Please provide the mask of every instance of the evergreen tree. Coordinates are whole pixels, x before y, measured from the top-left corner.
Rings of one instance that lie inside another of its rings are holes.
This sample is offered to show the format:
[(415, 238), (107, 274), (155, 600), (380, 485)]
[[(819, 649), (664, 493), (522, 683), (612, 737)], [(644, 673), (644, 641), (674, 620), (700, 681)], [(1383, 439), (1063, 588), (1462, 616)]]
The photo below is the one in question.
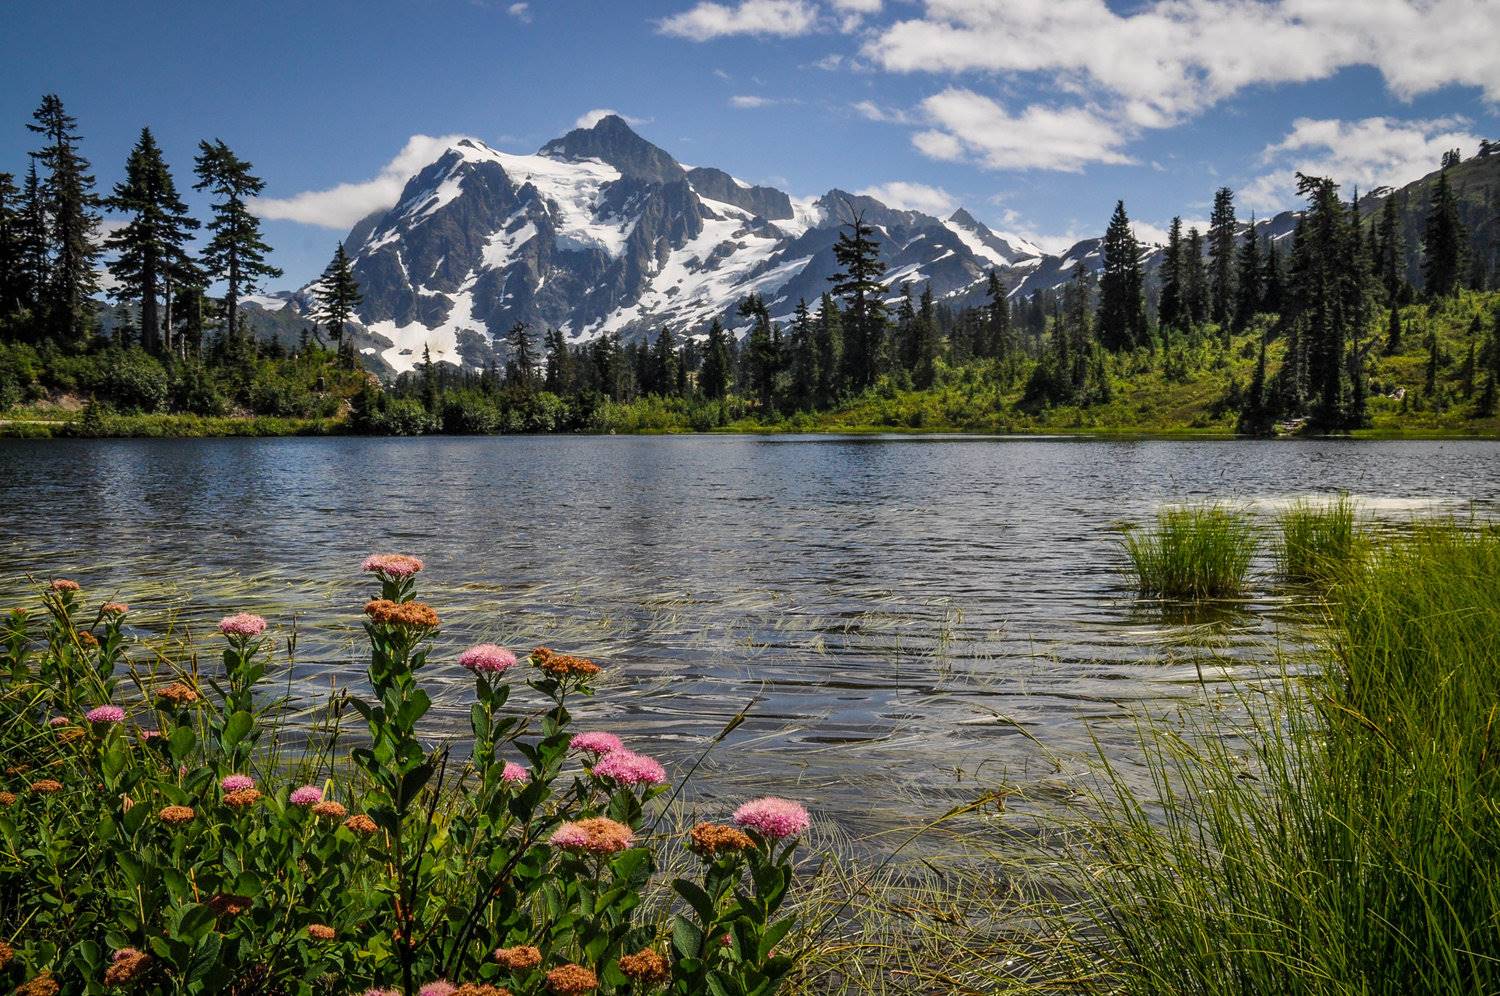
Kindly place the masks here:
[(1189, 327), (1195, 328), (1205, 323), (1210, 316), (1210, 298), (1207, 276), (1204, 266), (1204, 244), (1202, 236), (1196, 227), (1190, 227), (1182, 264), (1184, 272), (1184, 311)]
[(178, 194), (173, 177), (149, 128), (143, 128), (128, 158), (124, 176), (105, 203), (112, 210), (128, 214), (129, 220), (106, 240), (106, 248), (116, 254), (107, 266), (116, 283), (110, 294), (116, 301), (138, 305), (142, 344), (149, 352), (164, 353), (170, 326), (163, 322), (157, 302), (173, 281), (193, 284), (196, 269), (186, 247), (191, 234), (200, 224), (188, 214), (187, 207)]
[(441, 395), (438, 374), (434, 363), (431, 358), (429, 346), (424, 344), (423, 355), (420, 368), (423, 406), (429, 415), (437, 415), (440, 409)]
[(1236, 331), (1242, 330), (1250, 324), (1263, 305), (1263, 267), (1260, 254), (1259, 237), (1255, 229), (1255, 219), (1253, 213), (1244, 240), (1239, 252), (1237, 264), (1236, 297), (1233, 326)]
[(1350, 428), (1349, 388), (1350, 374), (1349, 346), (1355, 339), (1357, 313), (1351, 305), (1363, 284), (1351, 261), (1358, 255), (1349, 242), (1362, 236), (1351, 227), (1344, 204), (1332, 179), (1298, 174), (1298, 193), (1308, 199), (1308, 207), (1298, 227), (1293, 257), (1293, 312), (1302, 323), (1309, 384), (1317, 399), (1312, 424), (1325, 431)]
[(213, 217), (207, 227), (212, 234), (201, 255), (200, 266), (210, 281), (222, 281), (225, 286), (222, 316), (223, 337), (231, 342), (239, 338), (239, 305), (242, 295), (255, 292), (261, 279), (271, 279), (281, 276), (281, 270), (264, 261), (271, 248), (262, 239), (259, 219), (248, 210), (247, 199), (258, 195), (264, 187), (263, 181), (252, 173), (252, 164), (240, 158), (221, 140), (205, 141), (199, 143), (199, 153), (195, 158), (196, 190), (208, 190), (215, 199), (211, 207)]
[(341, 241), (336, 247), (335, 253), (312, 290), (317, 304), (313, 317), (326, 328), (337, 346), (342, 350), (346, 326), (353, 320), (355, 310), (363, 300), (357, 279), (352, 272), (352, 263)]
[(1400, 353), (1402, 349), (1402, 326), (1399, 308), (1393, 304), (1389, 309), (1388, 331), (1385, 349), (1386, 355), (1394, 355)]
[(1424, 398), (1430, 406), (1436, 407), (1436, 402), (1438, 375), (1441, 367), (1441, 359), (1436, 325), (1436, 321), (1429, 321), (1427, 341), (1428, 356), (1425, 371)]
[(1278, 315), (1284, 307), (1284, 278), (1278, 249), (1275, 240), (1268, 240), (1266, 250), (1261, 280), (1261, 310)]
[(40, 189), (47, 221), (48, 281), (42, 306), (48, 326), (74, 342), (82, 341), (88, 332), (93, 310), (90, 298), (99, 290), (95, 265), (100, 252), (97, 236), (99, 217), (96, 210), (98, 203), (89, 163), (78, 151), (77, 120), (67, 114), (58, 95), (47, 94), (33, 116), (34, 122), (27, 129), (44, 137), (44, 146), (34, 154), (47, 173)]
[(1247, 435), (1269, 435), (1274, 427), (1275, 417), (1267, 382), (1267, 346), (1264, 336), (1260, 342), (1257, 362), (1245, 404), (1240, 413), (1236, 432)]
[(1385, 198), (1381, 219), (1376, 230), (1376, 242), (1375, 265), (1378, 278), (1384, 289), (1386, 306), (1393, 306), (1406, 300), (1408, 289), (1406, 278), (1406, 256), (1402, 226), (1398, 215), (1396, 196), (1390, 195)]
[(885, 296), (888, 289), (878, 280), (885, 268), (880, 259), (878, 242), (873, 238), (873, 229), (864, 223), (862, 214), (850, 208), (851, 220), (840, 233), (832, 251), (842, 270), (828, 278), (833, 284), (832, 292), (844, 300), (841, 311), (844, 336), (844, 380), (856, 392), (874, 384), (879, 373), (881, 356), (885, 346), (886, 326)]
[(913, 323), (914, 361), (911, 371), (914, 385), (918, 390), (928, 390), (935, 383), (939, 333), (930, 281), (924, 288), (920, 301), (920, 306)]
[(800, 299), (798, 304), (792, 325), (789, 347), (790, 357), (790, 406), (797, 410), (810, 410), (815, 408), (819, 382), (819, 353), (814, 323), (805, 299)]
[(1459, 218), (1457, 203), (1445, 170), (1439, 173), (1426, 222), (1424, 240), (1423, 275), (1426, 293), (1433, 298), (1449, 296), (1459, 289), (1460, 276), (1464, 271), (1464, 248), (1467, 237)]
[(22, 217), (19, 190), (11, 173), (0, 173), (0, 337), (4, 334), (7, 325), (23, 309), (26, 296), (22, 235)]
[(1173, 217), (1169, 230), (1168, 239), (1160, 269), (1161, 288), (1158, 305), (1158, 324), (1166, 329), (1180, 328), (1184, 313), (1185, 294), (1183, 256), (1184, 250), (1181, 217)]
[(537, 363), (537, 358), (529, 327), (526, 323), (517, 321), (512, 327), (507, 336), (508, 355), (506, 366), (506, 385), (523, 393), (530, 393), (534, 386)]
[(1141, 253), (1121, 199), (1117, 205), (1103, 240), (1103, 267), (1100, 279), (1100, 302), (1097, 318), (1098, 334), (1101, 345), (1112, 352), (1130, 349), (1146, 343), (1147, 327), (1140, 262)]
[(20, 262), (19, 287), (22, 296), (21, 301), (35, 332), (42, 316), (46, 291), (51, 279), (50, 260), (48, 250), (49, 228), (46, 205), (36, 166), (36, 156), (31, 156), (26, 179), (22, 190), (18, 222)]
[(679, 359), (675, 337), (668, 327), (662, 326), (651, 352), (651, 391), (664, 397), (675, 395), (677, 390)]
[(545, 336), (546, 350), (545, 390), (560, 395), (572, 392), (576, 386), (576, 368), (573, 354), (567, 343), (565, 335), (560, 329), (549, 328)]
[(727, 341), (727, 335), (719, 320), (715, 318), (711, 324), (707, 341), (703, 368), (700, 378), (700, 389), (707, 399), (723, 401), (727, 396), (730, 379), (731, 363)]
[(743, 300), (738, 309), (738, 315), (751, 319), (751, 329), (748, 335), (746, 357), (751, 385), (758, 399), (762, 418), (775, 416), (775, 402), (776, 380), (781, 364), (779, 330), (774, 327), (763, 299), (752, 293)]
[(843, 325), (842, 314), (832, 294), (825, 292), (822, 296), (815, 330), (818, 380), (815, 398), (816, 408), (823, 409), (832, 407), (839, 397), (841, 372), (844, 367), (843, 350)]
[(1008, 360), (1011, 350), (1011, 317), (1007, 288), (1003, 278), (996, 269), (990, 268), (987, 285), (987, 306), (983, 349), (975, 349), (976, 355), (1003, 361)]
[(1491, 328), (1487, 344), (1481, 358), (1485, 371), (1485, 382), (1477, 408), (1477, 414), (1483, 417), (1494, 416), (1500, 408), (1500, 304), (1497, 304), (1496, 309), (1491, 321)]
[(1235, 275), (1236, 221), (1233, 203), (1233, 191), (1223, 186), (1215, 193), (1208, 234), (1208, 249), (1210, 260), (1210, 319), (1226, 331), (1233, 321), (1236, 298)]

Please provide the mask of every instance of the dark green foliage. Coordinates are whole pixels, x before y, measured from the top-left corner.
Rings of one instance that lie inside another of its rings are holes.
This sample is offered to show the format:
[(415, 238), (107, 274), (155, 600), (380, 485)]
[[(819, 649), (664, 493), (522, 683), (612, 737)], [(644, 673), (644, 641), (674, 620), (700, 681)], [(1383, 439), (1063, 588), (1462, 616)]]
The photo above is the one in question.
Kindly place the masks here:
[(1182, 329), (1185, 312), (1185, 274), (1184, 257), (1185, 247), (1183, 241), (1181, 218), (1174, 216), (1170, 225), (1168, 239), (1159, 273), (1160, 291), (1158, 306), (1158, 323), (1166, 329)]
[(1096, 320), (1099, 341), (1105, 349), (1116, 352), (1144, 344), (1148, 336), (1140, 259), (1141, 251), (1126, 214), (1123, 201), (1118, 202), (1103, 239), (1104, 262), (1100, 278), (1099, 308)]
[(1235, 316), (1236, 294), (1235, 248), (1237, 235), (1237, 226), (1233, 203), (1233, 190), (1224, 186), (1215, 193), (1208, 234), (1209, 271), (1209, 318), (1223, 329), (1229, 328)]
[(1259, 236), (1256, 231), (1255, 220), (1253, 213), (1237, 258), (1236, 299), (1233, 322), (1233, 330), (1240, 331), (1247, 327), (1263, 306), (1264, 288), (1264, 268), (1261, 260)]
[(95, 266), (100, 250), (96, 234), (99, 223), (98, 202), (89, 163), (78, 150), (77, 120), (67, 114), (58, 95), (48, 93), (33, 115), (34, 123), (26, 125), (29, 130), (44, 137), (44, 146), (33, 155), (46, 172), (41, 182), (38, 203), (45, 222), (47, 259), (44, 292), (38, 303), (42, 319), (65, 338), (78, 343), (88, 334), (93, 309), (89, 299), (99, 291)]
[(313, 292), (316, 303), (314, 317), (329, 333), (336, 346), (342, 350), (346, 327), (354, 317), (354, 312), (363, 299), (358, 283), (352, 271), (352, 264), (341, 242), (336, 248), (335, 254), (313, 287)]
[(227, 339), (239, 338), (240, 332), (237, 319), (241, 297), (258, 289), (260, 280), (281, 276), (281, 270), (264, 261), (271, 248), (262, 239), (259, 219), (249, 210), (247, 201), (263, 190), (264, 182), (252, 172), (252, 164), (238, 157), (222, 140), (200, 142), (194, 168), (198, 179), (193, 189), (208, 191), (216, 199), (212, 205), (212, 218), (207, 227), (212, 234), (201, 254), (200, 265), (209, 280), (223, 282), (225, 286), (221, 316), (222, 336)]
[(723, 400), (727, 395), (730, 377), (730, 359), (727, 333), (717, 318), (710, 324), (703, 369), (700, 380), (700, 388), (704, 396), (713, 400)]
[(1459, 286), (1460, 277), (1464, 271), (1464, 250), (1467, 237), (1458, 216), (1457, 203), (1445, 168), (1439, 176), (1433, 193), (1424, 231), (1422, 268), (1425, 292), (1431, 297), (1450, 296)]
[(887, 288), (878, 280), (884, 269), (872, 228), (864, 223), (862, 215), (851, 208), (847, 231), (841, 231), (833, 251), (842, 271), (830, 278), (833, 294), (842, 298), (843, 359), (844, 379), (851, 389), (858, 391), (873, 385), (879, 373), (881, 358), (886, 342), (886, 310), (884, 302)]
[(1184, 273), (1183, 283), (1184, 293), (1184, 313), (1186, 323), (1194, 327), (1204, 324), (1210, 317), (1210, 299), (1208, 279), (1204, 261), (1204, 244), (1202, 236), (1196, 227), (1191, 227), (1189, 231), (1182, 262)]

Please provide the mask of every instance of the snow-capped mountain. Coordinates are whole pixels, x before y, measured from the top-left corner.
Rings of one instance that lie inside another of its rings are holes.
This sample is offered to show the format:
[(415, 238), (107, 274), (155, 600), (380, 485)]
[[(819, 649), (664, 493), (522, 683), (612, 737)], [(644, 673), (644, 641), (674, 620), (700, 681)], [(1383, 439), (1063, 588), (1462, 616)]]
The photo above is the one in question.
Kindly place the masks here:
[[(992, 231), (962, 209), (946, 220), (834, 189), (814, 199), (796, 199), (775, 188), (749, 185), (716, 168), (684, 166), (612, 115), (589, 128), (576, 129), (527, 156), (499, 151), (475, 139), (461, 139), (409, 179), (396, 205), (358, 222), (345, 242), (364, 296), (356, 341), (369, 358), (396, 372), (413, 368), (427, 348), (434, 360), (480, 367), (503, 353), (506, 332), (517, 322), (561, 329), (575, 342), (618, 331), (626, 339), (669, 325), (681, 333), (702, 333), (715, 316), (736, 327), (735, 306), (749, 292), (763, 295), (777, 318), (788, 318), (801, 298), (815, 304), (837, 267), (832, 251), (840, 226), (857, 210), (877, 230), (892, 292), (929, 283), (940, 298), (980, 289), (991, 267), (1005, 269), (1013, 284), (1042, 261), (1042, 252), (1022, 239)], [(305, 311), (308, 301), (305, 287), (285, 307)], [(270, 312), (277, 304), (270, 299), (256, 304)]]

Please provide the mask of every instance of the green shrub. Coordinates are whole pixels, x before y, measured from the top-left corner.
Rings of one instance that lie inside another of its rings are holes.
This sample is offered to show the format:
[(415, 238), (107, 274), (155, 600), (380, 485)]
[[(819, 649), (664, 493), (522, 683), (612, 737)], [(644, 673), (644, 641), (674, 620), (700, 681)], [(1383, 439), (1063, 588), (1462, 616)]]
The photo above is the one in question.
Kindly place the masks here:
[(1278, 570), (1284, 580), (1303, 583), (1330, 581), (1346, 569), (1358, 552), (1359, 537), (1356, 528), (1356, 510), (1354, 502), (1345, 494), (1330, 502), (1320, 504), (1299, 499), (1277, 516), (1280, 535), (1275, 550)]
[(1131, 529), (1122, 540), (1141, 594), (1190, 599), (1240, 595), (1258, 542), (1253, 527), (1244, 513), (1217, 505), (1165, 509), (1159, 510), (1154, 530), (1147, 532)]

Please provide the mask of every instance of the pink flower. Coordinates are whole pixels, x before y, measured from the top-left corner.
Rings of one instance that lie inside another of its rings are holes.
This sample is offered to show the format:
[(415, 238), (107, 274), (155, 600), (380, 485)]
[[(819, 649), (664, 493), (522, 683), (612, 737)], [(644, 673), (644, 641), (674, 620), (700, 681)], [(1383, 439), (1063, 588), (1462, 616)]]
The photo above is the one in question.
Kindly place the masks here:
[(360, 996), (402, 996), (398, 990), (390, 988), (371, 988), (364, 991)]
[(59, 715), (51, 718), (48, 722), (48, 726), (55, 728), (62, 727), (70, 725), (70, 720), (65, 716)]
[(368, 556), (361, 565), (362, 571), (376, 573), (394, 579), (407, 579), (423, 569), (425, 563), (420, 559), (409, 555), (386, 553), (376, 553)]
[(292, 791), (289, 797), (289, 802), (294, 805), (307, 807), (314, 805), (321, 801), (323, 797), (323, 792), (321, 788), (311, 785), (304, 785)]
[(506, 762), (503, 767), (501, 775), (502, 782), (516, 784), (523, 784), (529, 781), (529, 773), (527, 769), (514, 762)]
[(266, 621), (260, 616), (248, 613), (240, 613), (222, 618), (218, 625), (219, 631), (226, 636), (251, 638), (259, 635), (266, 629)]
[(666, 780), (666, 774), (661, 764), (649, 757), (621, 749), (607, 754), (594, 764), (592, 771), (596, 776), (607, 778), (625, 785), (654, 785), (663, 784)]
[(420, 988), (418, 996), (452, 996), (456, 991), (456, 987), (447, 981), (439, 980), (424, 985)]
[(618, 736), (609, 733), (597, 732), (588, 732), (579, 734), (571, 738), (569, 745), (570, 749), (601, 755), (624, 749), (624, 745)]
[(778, 840), (797, 835), (807, 830), (810, 825), (810, 819), (805, 808), (795, 802), (773, 797), (766, 797), (745, 803), (736, 810), (733, 817), (738, 825), (755, 830), (765, 837)]
[(494, 644), (485, 643), (475, 646), (465, 651), (457, 660), (460, 665), (477, 673), (500, 673), (516, 665), (516, 658), (513, 653)]
[(253, 788), (255, 784), (254, 779), (244, 774), (232, 774), (223, 778), (220, 783), (221, 789), (227, 793)]
[(86, 719), (92, 723), (117, 723), (123, 721), (125, 717), (124, 709), (115, 705), (101, 705), (87, 712)]

